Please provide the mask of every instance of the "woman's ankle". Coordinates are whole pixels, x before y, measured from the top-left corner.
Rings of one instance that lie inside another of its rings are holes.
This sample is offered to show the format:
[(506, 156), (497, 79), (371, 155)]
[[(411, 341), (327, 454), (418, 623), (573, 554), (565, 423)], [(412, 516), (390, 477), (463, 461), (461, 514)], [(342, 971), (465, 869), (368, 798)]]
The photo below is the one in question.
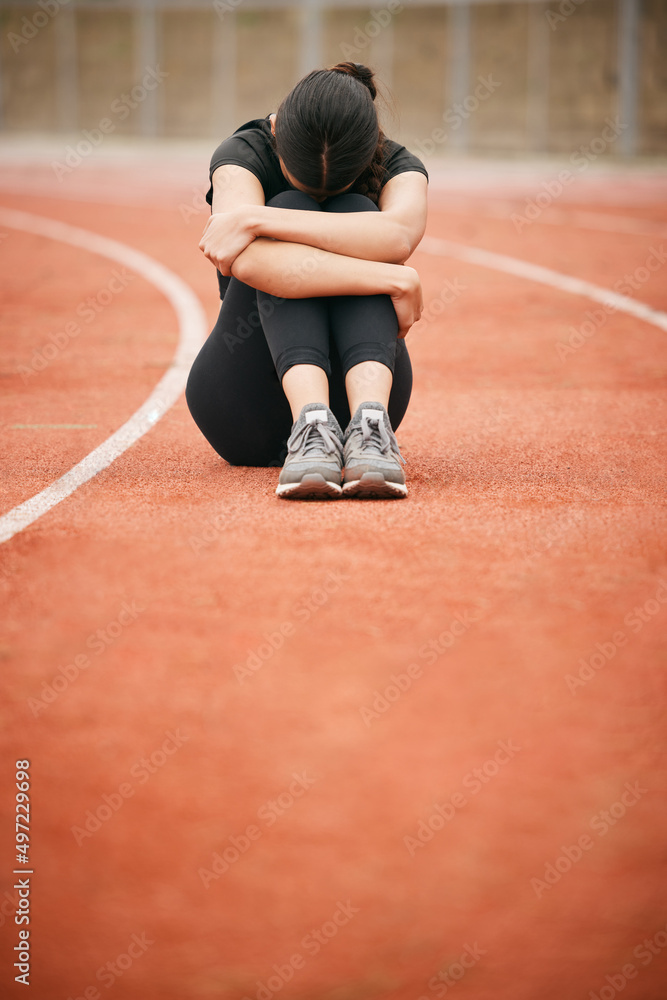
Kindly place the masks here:
[(327, 374), (323, 369), (315, 365), (304, 364), (291, 366), (283, 377), (282, 386), (291, 408), (293, 419), (295, 423), (304, 406), (310, 403), (316, 403), (328, 407), (329, 403), (329, 386)]
[(393, 381), (393, 375), (390, 368), (378, 361), (364, 361), (350, 368), (345, 378), (346, 390), (351, 414), (355, 413), (358, 408), (363, 402), (374, 401), (380, 403), (387, 408)]

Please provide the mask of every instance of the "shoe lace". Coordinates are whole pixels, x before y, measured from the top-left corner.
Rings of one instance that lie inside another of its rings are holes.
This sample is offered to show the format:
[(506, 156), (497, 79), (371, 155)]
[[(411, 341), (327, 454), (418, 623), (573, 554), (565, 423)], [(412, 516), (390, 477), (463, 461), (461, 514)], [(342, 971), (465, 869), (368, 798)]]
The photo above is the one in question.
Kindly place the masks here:
[(394, 433), (386, 428), (382, 411), (377, 411), (377, 416), (364, 415), (361, 420), (361, 427), (364, 449), (370, 449), (384, 455), (393, 451), (403, 464), (407, 463), (401, 453)]
[(289, 454), (301, 451), (304, 456), (323, 451), (327, 454), (343, 453), (343, 446), (336, 434), (330, 429), (326, 423), (319, 421), (304, 424), (297, 432), (292, 435), (288, 444)]

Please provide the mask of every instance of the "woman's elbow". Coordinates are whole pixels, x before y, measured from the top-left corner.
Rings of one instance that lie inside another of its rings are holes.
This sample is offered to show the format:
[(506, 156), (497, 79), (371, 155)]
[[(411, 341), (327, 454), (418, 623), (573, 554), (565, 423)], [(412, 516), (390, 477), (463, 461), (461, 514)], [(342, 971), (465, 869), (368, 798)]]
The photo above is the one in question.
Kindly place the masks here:
[(401, 247), (399, 257), (395, 263), (405, 264), (412, 256), (417, 249), (424, 235), (425, 228), (411, 231), (413, 232), (406, 232)]
[(396, 226), (392, 236), (391, 240), (387, 241), (387, 263), (404, 264), (412, 256), (423, 236), (424, 230), (420, 227), (410, 226), (403, 223)]
[(401, 234), (395, 237), (389, 244), (385, 246), (385, 251), (383, 258), (384, 263), (399, 264), (403, 264), (410, 256), (412, 252), (412, 248), (409, 239), (405, 236)]
[(235, 260), (231, 267), (231, 275), (241, 282), (250, 285), (254, 287), (254, 270), (252, 262), (243, 251)]

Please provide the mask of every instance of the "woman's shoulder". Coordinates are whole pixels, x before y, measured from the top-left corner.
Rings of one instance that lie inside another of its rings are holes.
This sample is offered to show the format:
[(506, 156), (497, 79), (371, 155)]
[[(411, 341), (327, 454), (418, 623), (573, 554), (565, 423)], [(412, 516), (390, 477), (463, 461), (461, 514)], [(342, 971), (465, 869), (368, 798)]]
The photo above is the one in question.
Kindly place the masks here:
[(218, 166), (231, 163), (246, 166), (256, 172), (261, 169), (270, 170), (278, 162), (273, 149), (271, 128), (268, 116), (264, 119), (255, 119), (247, 122), (238, 128), (218, 145), (211, 158), (210, 165), (210, 171), (211, 175)]
[[(232, 134), (232, 136), (238, 135), (242, 133), (251, 133), (260, 136), (264, 139), (268, 139), (270, 144), (272, 134), (270, 120), (270, 115), (263, 118), (250, 120), (237, 128)], [(252, 136), (246, 136), (247, 139)]]
[[(211, 178), (218, 167), (227, 164), (232, 164), (244, 167), (254, 174), (262, 185), (267, 201), (286, 186), (273, 145), (270, 116), (264, 118), (251, 120), (240, 126), (217, 146), (211, 158), (209, 172)], [(212, 198), (211, 189), (208, 190), (207, 202)]]
[(383, 163), (386, 173), (386, 181), (401, 173), (411, 171), (419, 171), (428, 179), (428, 173), (421, 159), (411, 152), (403, 145), (387, 137), (384, 144), (383, 157)]
[(251, 120), (238, 127), (235, 131), (220, 143), (213, 155), (213, 160), (219, 159), (223, 155), (236, 150), (243, 150), (244, 146), (263, 156), (273, 154), (272, 136), (270, 123), (268, 115), (266, 118)]

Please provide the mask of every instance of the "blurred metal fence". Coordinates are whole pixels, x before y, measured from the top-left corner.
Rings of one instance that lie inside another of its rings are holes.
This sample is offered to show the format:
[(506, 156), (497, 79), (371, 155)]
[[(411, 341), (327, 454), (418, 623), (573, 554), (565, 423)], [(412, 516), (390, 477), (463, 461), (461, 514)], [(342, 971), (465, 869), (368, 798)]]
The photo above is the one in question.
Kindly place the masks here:
[(517, 154), (572, 151), (580, 144), (597, 143), (598, 153), (657, 155), (667, 151), (667, 2), (658, 0), (379, 0), (373, 7), (355, 0), (301, 0), (112, 0), (17, 0), (0, 4), (0, 127), (6, 132), (115, 133), (140, 137), (222, 137), (246, 120), (272, 112), (289, 88), (309, 69), (347, 59), (372, 65), (390, 93), (387, 130), (422, 153), (484, 153)]

